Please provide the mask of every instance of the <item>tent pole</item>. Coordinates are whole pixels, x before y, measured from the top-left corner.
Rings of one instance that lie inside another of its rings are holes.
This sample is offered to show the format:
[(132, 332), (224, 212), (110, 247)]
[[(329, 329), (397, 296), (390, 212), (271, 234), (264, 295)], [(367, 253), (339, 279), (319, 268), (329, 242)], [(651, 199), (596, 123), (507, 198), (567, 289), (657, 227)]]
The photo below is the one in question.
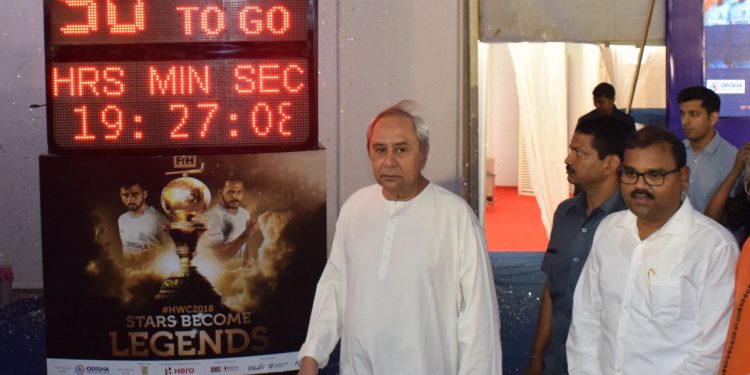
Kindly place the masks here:
[(655, 0), (651, 0), (650, 7), (646, 23), (644, 28), (643, 37), (641, 44), (636, 68), (634, 74), (631, 87), (628, 104), (627, 108), (626, 113), (630, 113), (634, 99), (636, 87), (638, 80), (640, 69), (642, 63), (642, 59), (646, 44), (648, 36), (648, 34), (655, 5)]

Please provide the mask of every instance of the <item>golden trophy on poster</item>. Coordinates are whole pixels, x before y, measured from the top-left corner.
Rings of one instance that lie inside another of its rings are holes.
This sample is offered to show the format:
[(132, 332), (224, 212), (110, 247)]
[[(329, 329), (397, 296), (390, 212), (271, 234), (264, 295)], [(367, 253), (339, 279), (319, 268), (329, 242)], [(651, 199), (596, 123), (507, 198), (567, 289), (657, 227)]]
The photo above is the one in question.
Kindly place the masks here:
[(158, 303), (174, 305), (188, 304), (215, 305), (222, 308), (221, 298), (210, 283), (191, 263), (196, 254), (197, 243), (202, 234), (208, 229), (204, 214), (212, 197), (208, 188), (202, 181), (192, 177), (188, 177), (186, 172), (182, 172), (183, 176), (170, 181), (163, 190), (161, 196), (161, 204), (167, 215), (168, 222), (166, 227), (175, 244), (180, 266), (179, 270), (171, 274), (169, 278), (163, 282), (159, 293), (154, 297)]

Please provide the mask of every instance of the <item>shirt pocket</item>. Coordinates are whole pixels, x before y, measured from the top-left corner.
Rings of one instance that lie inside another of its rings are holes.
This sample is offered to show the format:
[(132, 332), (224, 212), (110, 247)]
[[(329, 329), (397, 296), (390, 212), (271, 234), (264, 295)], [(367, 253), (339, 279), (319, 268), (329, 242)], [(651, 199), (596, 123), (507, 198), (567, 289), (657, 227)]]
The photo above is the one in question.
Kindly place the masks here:
[(670, 321), (679, 320), (681, 316), (683, 291), (683, 281), (680, 277), (660, 276), (653, 275), (649, 279), (649, 308), (654, 319), (660, 321)]

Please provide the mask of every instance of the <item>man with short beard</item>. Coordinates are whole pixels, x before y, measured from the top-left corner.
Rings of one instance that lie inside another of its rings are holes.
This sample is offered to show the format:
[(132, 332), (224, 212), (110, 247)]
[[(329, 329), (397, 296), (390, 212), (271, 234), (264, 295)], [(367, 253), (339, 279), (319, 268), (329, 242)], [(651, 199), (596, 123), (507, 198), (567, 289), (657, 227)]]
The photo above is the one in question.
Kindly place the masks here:
[(731, 310), (737, 249), (736, 241), (728, 231), (693, 208), (689, 198), (683, 198), (691, 171), (686, 166), (684, 145), (669, 131), (655, 127), (645, 127), (628, 138), (620, 175), (620, 187), (628, 210), (611, 214), (601, 222), (594, 237), (591, 252), (578, 282), (574, 297), (572, 322), (566, 346), (569, 374), (717, 374)]
[(232, 259), (237, 259), (246, 264), (249, 260), (246, 248), (247, 239), (254, 233), (256, 219), (251, 217), (250, 213), (242, 206), (244, 194), (244, 182), (237, 180), (226, 179), (219, 193), (219, 203), (206, 212), (208, 219), (208, 230), (204, 235), (204, 239), (218, 260), (225, 261)]
[(128, 211), (122, 214), (118, 219), (118, 224), (123, 256), (126, 260), (140, 257), (157, 248), (163, 246), (171, 241), (164, 229), (164, 216), (152, 207), (147, 204), (148, 191), (138, 182), (128, 182), (121, 185), (119, 189), (119, 194), (122, 202)]

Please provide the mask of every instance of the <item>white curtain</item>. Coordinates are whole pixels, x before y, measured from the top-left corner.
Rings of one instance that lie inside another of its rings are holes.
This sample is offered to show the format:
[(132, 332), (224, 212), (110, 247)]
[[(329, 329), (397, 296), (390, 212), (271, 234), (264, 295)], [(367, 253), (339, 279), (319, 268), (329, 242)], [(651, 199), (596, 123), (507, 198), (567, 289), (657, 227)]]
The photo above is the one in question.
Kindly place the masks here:
[(528, 154), (528, 162), (535, 195), (541, 211), (542, 221), (549, 235), (555, 209), (560, 202), (569, 197), (569, 186), (565, 171), (564, 160), (567, 154), (568, 134), (567, 111), (566, 54), (565, 43), (511, 43), (509, 47), (515, 71), (519, 110), (519, 130), (522, 134)]
[[(666, 66), (666, 49), (662, 47), (653, 47), (647, 46), (644, 51), (643, 58), (635, 93), (633, 108), (664, 108), (666, 104), (666, 92), (664, 81)], [(600, 46), (601, 55), (604, 63), (607, 77), (606, 81), (610, 82), (616, 89), (616, 103), (621, 110), (626, 111), (633, 82), (633, 76), (637, 65), (639, 49), (635, 46), (617, 45)]]

